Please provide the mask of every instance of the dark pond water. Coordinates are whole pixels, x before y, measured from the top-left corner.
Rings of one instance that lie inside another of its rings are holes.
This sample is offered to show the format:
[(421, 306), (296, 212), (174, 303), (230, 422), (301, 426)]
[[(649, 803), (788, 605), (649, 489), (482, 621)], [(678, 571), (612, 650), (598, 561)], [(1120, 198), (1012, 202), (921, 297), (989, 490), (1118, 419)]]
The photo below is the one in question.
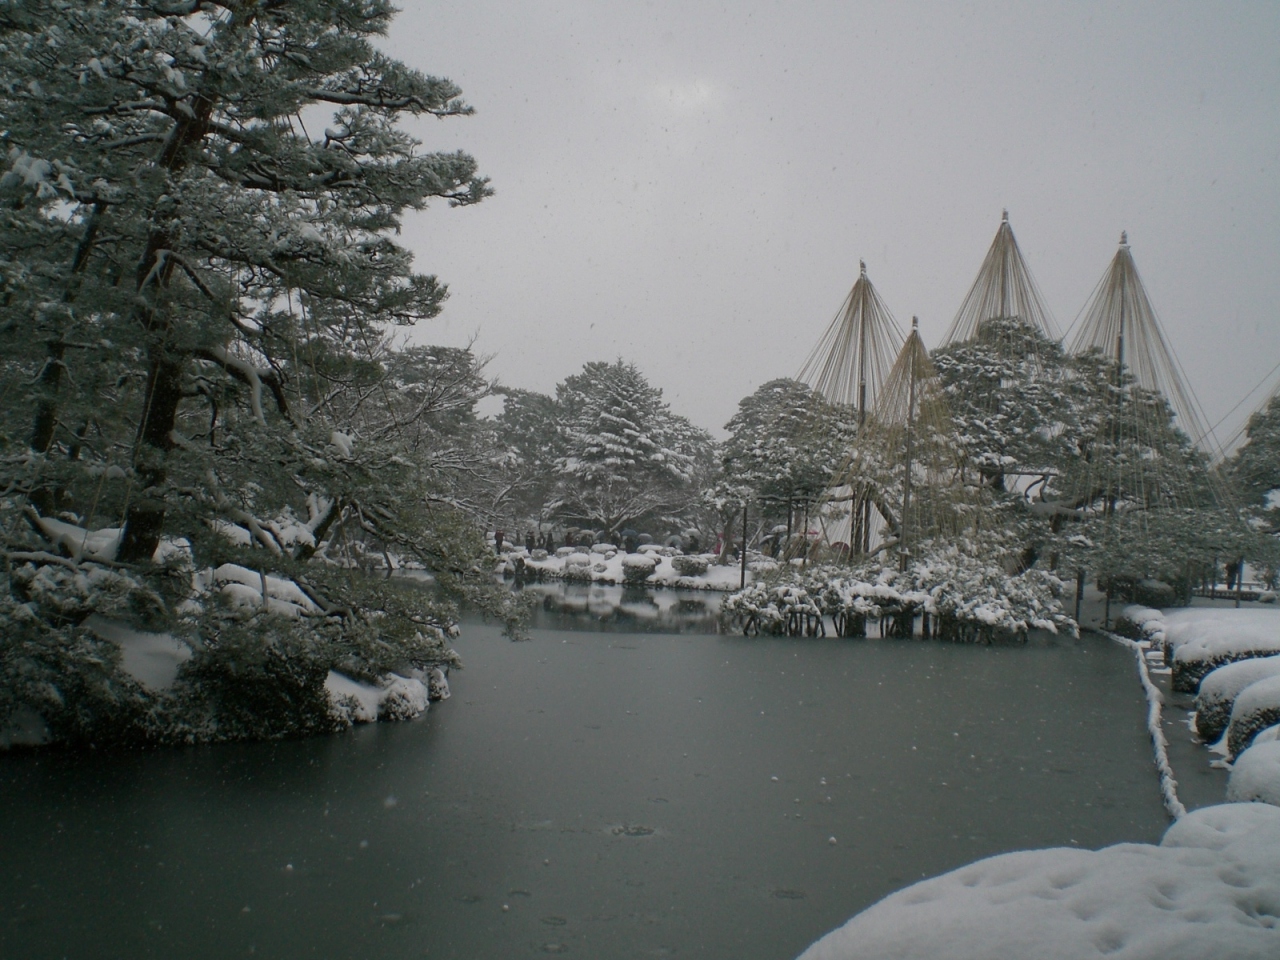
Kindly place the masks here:
[(510, 643), (492, 626), (468, 623), (458, 644), (467, 668), (453, 676), (453, 697), (416, 723), (369, 727), (327, 739), (139, 753), (0, 757), (0, 957), (179, 957), (496, 958), (536, 956), (790, 958), (827, 930), (894, 889), (977, 858), (1015, 848), (1157, 840), (1165, 827), (1144, 727), (1145, 709), (1129, 652), (1102, 639), (1036, 640), (1023, 647), (968, 647), (916, 641), (812, 640), (535, 628), (528, 642)]

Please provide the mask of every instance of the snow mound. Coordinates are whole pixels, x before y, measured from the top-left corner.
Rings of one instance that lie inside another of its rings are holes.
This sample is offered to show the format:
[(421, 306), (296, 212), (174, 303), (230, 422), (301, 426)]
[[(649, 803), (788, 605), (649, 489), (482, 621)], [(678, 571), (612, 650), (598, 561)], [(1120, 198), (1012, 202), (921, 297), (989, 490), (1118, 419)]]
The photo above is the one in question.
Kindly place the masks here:
[(1169, 828), (1160, 846), (1123, 844), (1096, 851), (1061, 849), (1016, 852), (993, 857), (914, 885), (889, 896), (815, 943), (801, 955), (801, 960), (885, 960), (889, 958), (946, 958), (950, 960), (1094, 960), (1103, 954), (1121, 960), (1200, 960), (1214, 956), (1236, 960), (1274, 960), (1280, 949), (1280, 808), (1259, 804), (1228, 804), (1196, 810)]
[(1216, 742), (1228, 726), (1236, 698), (1242, 691), (1255, 682), (1280, 674), (1280, 655), (1234, 662), (1220, 667), (1207, 674), (1201, 681), (1196, 701), (1195, 725), (1198, 736), (1203, 740), (1210, 743)]
[(1253, 683), (1239, 693), (1232, 708), (1230, 723), (1227, 730), (1227, 744), (1230, 756), (1235, 758), (1248, 748), (1257, 734), (1264, 729), (1280, 722), (1280, 676), (1273, 676)]
[(35, 521), (41, 532), (55, 547), (60, 547), (77, 560), (81, 559), (111, 561), (115, 559), (122, 538), (122, 528), (107, 528), (92, 530), (49, 517), (38, 517)]
[(117, 621), (113, 621), (95, 614), (86, 619), (85, 625), (102, 639), (116, 644), (121, 649), (121, 668), (147, 690), (156, 692), (168, 689), (172, 686), (183, 663), (191, 658), (193, 652), (188, 645), (169, 635), (143, 632)]
[[(1242, 753), (1235, 762), (1228, 782), (1226, 794), (1228, 801), (1243, 802), (1258, 801), (1280, 807), (1280, 741), (1275, 740), (1259, 743), (1255, 737), (1254, 744)], [(1280, 850), (1275, 854), (1280, 859)]]
[(217, 587), (238, 606), (245, 609), (266, 608), (270, 613), (291, 617), (299, 617), (305, 614), (319, 612), (319, 607), (291, 580), (269, 575), (264, 576), (258, 572), (236, 564), (224, 563), (212, 572), (212, 584)]
[(1241, 660), (1280, 654), (1280, 610), (1272, 609), (1237, 610), (1233, 609), (1198, 608), (1176, 612), (1165, 617), (1165, 640), (1173, 650), (1173, 684), (1176, 692), (1197, 692), (1200, 680), (1212, 670), (1224, 664)]
[(370, 723), (380, 719), (389, 720), (410, 719), (419, 715), (429, 708), (428, 687), (419, 679), (390, 674), (377, 686), (357, 681), (335, 671), (329, 671), (325, 681), (325, 688), (335, 717), (348, 723)]

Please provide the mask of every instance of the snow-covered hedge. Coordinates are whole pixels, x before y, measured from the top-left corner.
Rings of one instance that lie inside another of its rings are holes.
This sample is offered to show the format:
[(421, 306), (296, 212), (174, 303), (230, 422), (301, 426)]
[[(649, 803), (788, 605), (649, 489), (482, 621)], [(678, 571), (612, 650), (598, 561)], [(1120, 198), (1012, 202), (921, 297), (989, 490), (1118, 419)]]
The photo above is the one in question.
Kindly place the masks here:
[(1235, 661), (1280, 654), (1280, 609), (1252, 609), (1192, 608), (1165, 615), (1165, 641), (1173, 656), (1173, 686), (1176, 691), (1195, 693), (1202, 678), (1218, 667)]
[(1243, 689), (1236, 697), (1227, 731), (1227, 746), (1231, 757), (1235, 758), (1251, 745), (1256, 734), (1264, 729), (1280, 722), (1280, 675), (1259, 680)]
[(1272, 739), (1266, 742), (1258, 742), (1256, 738), (1254, 743), (1237, 758), (1233, 765), (1226, 793), (1227, 800), (1234, 802), (1262, 802), (1280, 807), (1280, 741)]
[(1125, 843), (1095, 851), (1064, 848), (1009, 853), (985, 859), (894, 893), (819, 940), (799, 960), (881, 960), (885, 958), (946, 958), (950, 960), (1026, 960), (1033, 957), (1079, 960), (1110, 956), (1149, 960), (1202, 960), (1206, 958), (1270, 960), (1280, 955), (1280, 860), (1280, 808), (1259, 803), (1232, 803), (1195, 810), (1169, 827), (1159, 846)]
[(1201, 680), (1196, 700), (1195, 725), (1198, 736), (1209, 743), (1216, 742), (1228, 726), (1237, 696), (1253, 683), (1280, 674), (1280, 655), (1234, 662), (1214, 669)]

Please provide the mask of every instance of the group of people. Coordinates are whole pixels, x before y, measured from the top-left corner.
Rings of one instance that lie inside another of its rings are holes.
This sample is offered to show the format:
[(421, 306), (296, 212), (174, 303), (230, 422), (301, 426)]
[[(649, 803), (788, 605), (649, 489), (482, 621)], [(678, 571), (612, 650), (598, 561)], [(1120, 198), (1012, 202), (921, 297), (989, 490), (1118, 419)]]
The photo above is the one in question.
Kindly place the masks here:
[[(550, 554), (555, 552), (556, 548), (555, 534), (550, 530), (540, 534), (530, 529), (523, 537), (524, 546), (530, 553), (535, 549), (544, 549)], [(501, 555), (503, 551), (503, 545), (506, 538), (504, 530), (496, 530), (494, 538), (495, 553)]]

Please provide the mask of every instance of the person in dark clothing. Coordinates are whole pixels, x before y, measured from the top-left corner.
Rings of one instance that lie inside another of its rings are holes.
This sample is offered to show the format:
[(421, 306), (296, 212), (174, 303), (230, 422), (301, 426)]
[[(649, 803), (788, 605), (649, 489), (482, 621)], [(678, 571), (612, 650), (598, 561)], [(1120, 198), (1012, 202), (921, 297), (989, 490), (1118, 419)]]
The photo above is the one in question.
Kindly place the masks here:
[(501, 530), (495, 530), (495, 553), (500, 556), (502, 552), (502, 546), (504, 538), (504, 532)]
[(532, 552), (536, 547), (536, 541), (534, 532), (532, 530), (527, 533), (525, 540), (525, 546), (527, 551)]

